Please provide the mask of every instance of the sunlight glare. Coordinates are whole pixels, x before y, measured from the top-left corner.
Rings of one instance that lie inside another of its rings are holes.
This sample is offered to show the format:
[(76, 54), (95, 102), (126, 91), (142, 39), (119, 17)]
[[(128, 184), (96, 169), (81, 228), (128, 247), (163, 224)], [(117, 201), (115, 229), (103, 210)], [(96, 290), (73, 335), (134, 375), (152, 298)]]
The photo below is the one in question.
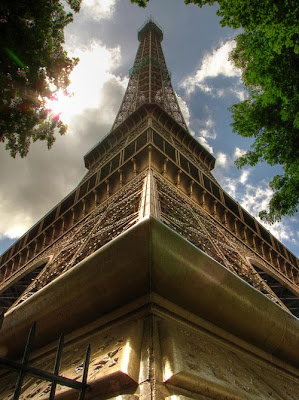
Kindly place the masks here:
[(118, 65), (120, 61), (120, 48), (118, 47), (112, 49), (102, 46), (100, 42), (93, 42), (91, 46), (82, 50), (78, 49), (75, 56), (81, 59), (70, 75), (70, 84), (68, 88), (68, 95), (63, 91), (58, 92), (55, 100), (48, 101), (47, 103), (53, 117), (58, 115), (61, 120), (69, 125), (73, 117), (81, 112), (85, 109), (98, 107), (101, 97), (101, 90), (104, 83), (110, 79), (114, 75), (110, 72), (114, 67)]

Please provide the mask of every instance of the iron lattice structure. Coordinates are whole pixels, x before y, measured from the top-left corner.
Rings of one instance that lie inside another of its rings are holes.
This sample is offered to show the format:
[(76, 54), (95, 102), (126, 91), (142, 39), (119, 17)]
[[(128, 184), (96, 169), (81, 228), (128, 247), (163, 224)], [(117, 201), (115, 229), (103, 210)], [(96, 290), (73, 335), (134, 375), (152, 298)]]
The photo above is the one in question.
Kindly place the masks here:
[(16, 307), (51, 282), (148, 215), (153, 215), (210, 256), (282, 307), (298, 316), (298, 262), (295, 256), (267, 231), (222, 189), (212, 174), (215, 158), (190, 135), (179, 107), (162, 51), (161, 43), (163, 36), (161, 29), (153, 22), (149, 20), (138, 33), (140, 43), (126, 93), (110, 133), (85, 156), (85, 162), (88, 172), (76, 188), (2, 255), (0, 265), (0, 307), (6, 312)]
[(187, 130), (187, 127), (179, 107), (177, 99), (171, 83), (170, 74), (167, 68), (161, 45), (163, 38), (162, 30), (152, 21), (148, 21), (139, 31), (138, 36), (140, 43), (134, 64), (130, 71), (130, 78), (126, 92), (112, 129), (116, 127), (123, 121), (142, 104), (147, 103), (157, 103), (182, 126)]

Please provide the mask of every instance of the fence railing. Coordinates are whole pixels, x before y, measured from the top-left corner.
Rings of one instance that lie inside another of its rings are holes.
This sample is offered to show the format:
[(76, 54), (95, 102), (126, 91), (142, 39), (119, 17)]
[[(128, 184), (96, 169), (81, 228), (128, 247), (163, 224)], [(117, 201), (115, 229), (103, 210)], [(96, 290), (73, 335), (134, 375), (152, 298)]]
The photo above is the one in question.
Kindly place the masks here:
[[(89, 387), (87, 380), (91, 349), (90, 344), (87, 348), (84, 363), (82, 378), (82, 382), (59, 375), (59, 372), (63, 349), (64, 343), (64, 334), (61, 335), (59, 341), (57, 349), (53, 371), (53, 373), (31, 366), (29, 362), (30, 355), (33, 349), (36, 327), (36, 323), (34, 322), (31, 327), (28, 336), (22, 359), (22, 361), (17, 361), (4, 357), (0, 357), (0, 368), (10, 370), (17, 371), (19, 374), (16, 383), (13, 398), (13, 400), (18, 400), (21, 394), (23, 382), (26, 375), (34, 376), (45, 381), (51, 382), (51, 388), (49, 392), (49, 400), (55, 400), (56, 387), (58, 384), (79, 391), (78, 400), (84, 400), (86, 391)], [(3, 320), (3, 313), (0, 317), (0, 330)]]

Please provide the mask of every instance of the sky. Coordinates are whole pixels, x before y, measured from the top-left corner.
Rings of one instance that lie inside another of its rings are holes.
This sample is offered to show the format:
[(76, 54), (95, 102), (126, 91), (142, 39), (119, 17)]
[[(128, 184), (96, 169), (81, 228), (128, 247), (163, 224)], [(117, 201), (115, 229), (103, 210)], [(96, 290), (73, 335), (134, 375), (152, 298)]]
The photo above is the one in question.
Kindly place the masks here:
[[(266, 205), (271, 195), (268, 183), (281, 169), (264, 164), (238, 170), (234, 164), (235, 159), (247, 150), (252, 142), (233, 133), (230, 125), (232, 121), (228, 107), (246, 98), (239, 71), (235, 69), (228, 59), (228, 55), (234, 46), (234, 38), (238, 32), (228, 28), (222, 28), (216, 15), (217, 8), (206, 6), (201, 9), (193, 4), (185, 5), (183, 0), (151, 0), (147, 8), (143, 9), (127, 0), (82, 0), (81, 12), (74, 16), (74, 21), (65, 29), (65, 48), (70, 56), (79, 57), (80, 61), (70, 76), (71, 82), (69, 90), (73, 95), (69, 98), (61, 94), (58, 101), (48, 105), (70, 126), (65, 136), (59, 136), (50, 152), (42, 141), (32, 144), (27, 158), (12, 159), (0, 144), (0, 254), (4, 251), (71, 191), (75, 188), (86, 172), (82, 157), (109, 132), (116, 116), (128, 81), (128, 73), (133, 64), (138, 46), (137, 31), (150, 16), (163, 29), (164, 37), (162, 45), (168, 68), (171, 73), (172, 83), (191, 133), (201, 143), (208, 148), (217, 159), (214, 175), (224, 189), (255, 217)], [(297, 256), (299, 247), (298, 216), (285, 218), (281, 223), (266, 227)]]

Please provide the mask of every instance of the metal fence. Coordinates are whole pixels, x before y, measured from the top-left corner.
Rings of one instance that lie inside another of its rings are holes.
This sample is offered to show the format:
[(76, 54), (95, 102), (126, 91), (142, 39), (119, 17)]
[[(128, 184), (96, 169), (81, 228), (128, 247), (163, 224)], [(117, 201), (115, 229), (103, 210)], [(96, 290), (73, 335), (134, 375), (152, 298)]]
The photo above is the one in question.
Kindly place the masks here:
[[(86, 390), (90, 387), (87, 384), (87, 378), (91, 351), (90, 344), (87, 348), (84, 363), (82, 378), (81, 382), (74, 379), (70, 379), (59, 375), (59, 372), (63, 349), (64, 341), (64, 334), (61, 335), (59, 341), (54, 364), (53, 372), (48, 372), (41, 369), (30, 366), (29, 362), (29, 358), (33, 348), (34, 339), (35, 337), (36, 324), (35, 321), (32, 325), (28, 335), (27, 341), (21, 362), (4, 357), (0, 357), (0, 368), (10, 370), (16, 371), (19, 373), (14, 392), (13, 399), (17, 400), (20, 398), (23, 382), (26, 375), (34, 376), (45, 381), (51, 382), (51, 388), (49, 394), (49, 400), (55, 400), (56, 387), (58, 384), (79, 391), (78, 400), (84, 400)], [(3, 321), (3, 313), (0, 317), (0, 329)]]

